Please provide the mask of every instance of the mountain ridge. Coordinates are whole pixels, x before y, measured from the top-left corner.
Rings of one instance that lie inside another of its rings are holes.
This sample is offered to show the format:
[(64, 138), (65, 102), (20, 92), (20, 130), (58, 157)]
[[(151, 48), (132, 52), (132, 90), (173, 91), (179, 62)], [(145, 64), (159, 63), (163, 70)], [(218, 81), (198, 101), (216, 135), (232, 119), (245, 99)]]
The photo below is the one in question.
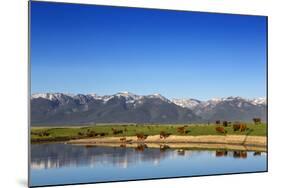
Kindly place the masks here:
[(128, 92), (119, 92), (112, 95), (82, 94), (52, 93), (36, 93), (31, 95), (31, 120), (32, 124), (70, 124), (93, 123), (117, 123), (121, 122), (148, 123), (183, 123), (202, 122), (213, 121), (219, 119), (249, 121), (254, 117), (260, 117), (266, 121), (266, 99), (261, 97), (259, 98), (247, 99), (240, 97), (225, 97), (212, 99), (205, 101), (201, 101), (197, 99), (168, 99), (160, 94), (142, 95), (138, 95)]

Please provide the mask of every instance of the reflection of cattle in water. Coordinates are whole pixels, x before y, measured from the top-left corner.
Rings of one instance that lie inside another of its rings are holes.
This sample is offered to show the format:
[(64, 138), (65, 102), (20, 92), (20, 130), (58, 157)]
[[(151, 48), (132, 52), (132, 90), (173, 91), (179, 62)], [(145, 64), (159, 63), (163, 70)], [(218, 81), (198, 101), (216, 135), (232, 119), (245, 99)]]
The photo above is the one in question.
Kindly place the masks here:
[(261, 152), (254, 152), (253, 155), (256, 156), (261, 156)]
[(171, 135), (171, 133), (167, 133), (163, 131), (161, 131), (160, 134), (160, 139), (165, 139)]
[(178, 149), (177, 151), (178, 155), (183, 156), (185, 155), (185, 150), (183, 149)]
[(224, 134), (228, 132), (222, 127), (217, 127), (215, 128), (218, 133), (223, 133)]
[(251, 119), (253, 120), (255, 124), (260, 124), (261, 122), (261, 118), (255, 118)]
[(242, 132), (246, 131), (247, 127), (248, 126), (244, 123), (235, 122), (233, 125), (233, 129), (234, 131), (238, 131)]
[(163, 152), (170, 148), (169, 146), (164, 144), (165, 145), (160, 145), (160, 151)]
[(91, 145), (85, 145), (86, 148), (92, 148), (97, 146)]
[(226, 151), (216, 151), (216, 157), (218, 157), (227, 156), (228, 152)]
[(112, 128), (112, 131), (114, 135), (121, 134), (123, 134), (123, 130), (117, 130), (119, 129)]
[(145, 140), (148, 136), (149, 135), (145, 135), (142, 133), (137, 133), (136, 135), (138, 140)]
[(126, 144), (120, 144), (120, 147), (124, 147), (122, 148), (126, 147)]
[(233, 153), (233, 157), (236, 158), (247, 158), (247, 152), (245, 151), (234, 151)]
[(142, 152), (146, 149), (144, 148), (147, 148), (147, 145), (145, 144), (139, 144), (141, 145), (137, 145), (137, 148), (136, 146), (135, 151)]

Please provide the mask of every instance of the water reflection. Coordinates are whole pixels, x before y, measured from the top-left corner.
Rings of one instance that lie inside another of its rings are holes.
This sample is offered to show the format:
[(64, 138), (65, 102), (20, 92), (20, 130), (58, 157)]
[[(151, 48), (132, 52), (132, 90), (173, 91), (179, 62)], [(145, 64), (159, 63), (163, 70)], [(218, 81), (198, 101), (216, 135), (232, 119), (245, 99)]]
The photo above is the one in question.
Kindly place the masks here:
[[(159, 149), (155, 148), (148, 148), (146, 144), (142, 144), (138, 145), (134, 148), (126, 147), (125, 145), (120, 147), (99, 147), (90, 145), (82, 146), (78, 146), (63, 144), (39, 144), (35, 145), (31, 145), (31, 169), (43, 169), (67, 167), (87, 166), (92, 168), (98, 165), (102, 165), (113, 166), (122, 168), (126, 168), (129, 166), (133, 166), (141, 163), (150, 162), (155, 165), (159, 164), (161, 160), (177, 158), (177, 156), (182, 156), (191, 158), (194, 157), (199, 156), (203, 153), (212, 156), (213, 154), (217, 157), (229, 157), (237, 159), (244, 159), (248, 157), (248, 152), (244, 151), (227, 151), (223, 150), (211, 151), (196, 150), (178, 149), (173, 149), (166, 145), (160, 145)], [(252, 156), (261, 156), (263, 152), (253, 152)]]

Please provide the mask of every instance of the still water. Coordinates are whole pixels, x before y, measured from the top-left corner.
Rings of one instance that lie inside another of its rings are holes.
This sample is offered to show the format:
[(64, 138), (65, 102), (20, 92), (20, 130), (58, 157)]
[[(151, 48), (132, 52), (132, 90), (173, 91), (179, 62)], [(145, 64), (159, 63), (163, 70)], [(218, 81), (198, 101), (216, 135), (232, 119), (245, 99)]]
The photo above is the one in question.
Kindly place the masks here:
[(31, 162), (30, 166), (31, 182), (31, 186), (49, 185), (56, 184), (66, 184), (111, 181), (139, 179), (160, 178), (182, 176), (189, 176), (215, 174), (248, 172), (261, 171), (265, 171), (267, 167), (267, 154), (264, 152), (256, 152), (201, 150), (182, 150), (166, 148), (162, 149), (156, 148), (148, 148), (141, 146), (136, 148), (112, 147), (91, 147), (55, 143), (50, 144), (31, 144)]

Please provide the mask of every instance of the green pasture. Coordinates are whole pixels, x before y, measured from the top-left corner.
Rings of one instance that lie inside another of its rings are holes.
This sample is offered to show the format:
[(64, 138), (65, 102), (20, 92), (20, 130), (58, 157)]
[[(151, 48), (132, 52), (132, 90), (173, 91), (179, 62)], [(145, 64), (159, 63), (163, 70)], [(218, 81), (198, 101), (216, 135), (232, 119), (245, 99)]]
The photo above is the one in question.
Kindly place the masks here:
[[(192, 136), (205, 135), (239, 135), (262, 136), (267, 136), (267, 126), (265, 123), (255, 124), (251, 123), (247, 123), (247, 130), (243, 132), (238, 131), (234, 131), (231, 125), (223, 128), (228, 132), (226, 134), (217, 132), (216, 129), (217, 126), (213, 124), (209, 125), (205, 124), (99, 124), (80, 127), (71, 127), (67, 125), (59, 127), (31, 127), (31, 142), (56, 141), (64, 141), (72, 139), (86, 138), (93, 137), (97, 137), (92, 134), (100, 133), (104, 133), (104, 136), (134, 136), (138, 133), (142, 133), (145, 135), (158, 135), (162, 132), (168, 133), (172, 135), (188, 135)], [(180, 133), (177, 129), (178, 127), (182, 127), (185, 126), (184, 131), (186, 133)], [(115, 135), (112, 129), (122, 132)], [(99, 134), (98, 137), (101, 137)]]

